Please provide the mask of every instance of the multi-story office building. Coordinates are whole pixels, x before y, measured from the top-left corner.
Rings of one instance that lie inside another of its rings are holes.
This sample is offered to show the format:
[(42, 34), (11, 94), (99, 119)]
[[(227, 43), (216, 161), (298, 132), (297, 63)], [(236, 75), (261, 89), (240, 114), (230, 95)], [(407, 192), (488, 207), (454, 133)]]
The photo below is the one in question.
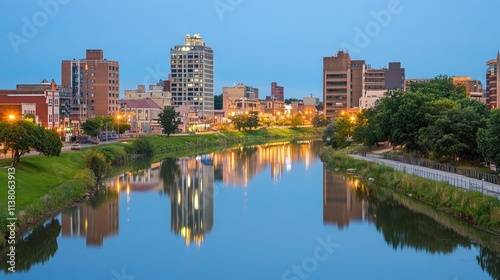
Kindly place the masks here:
[(401, 68), (401, 63), (399, 62), (390, 62), (389, 65), (388, 69), (386, 69), (385, 74), (385, 89), (388, 90), (401, 89), (405, 89), (405, 68)]
[(498, 70), (500, 66), (500, 52), (498, 52), (496, 59), (489, 60), (486, 64), (488, 66), (486, 74), (486, 84), (487, 106), (488, 108), (493, 110), (498, 108), (498, 88), (500, 76), (498, 74)]
[(62, 85), (72, 88), (73, 92), (72, 117), (80, 122), (82, 122), (89, 118), (97, 116), (104, 116), (113, 115), (119, 112), (120, 107), (119, 102), (119, 62), (104, 59), (103, 50), (86, 50), (86, 59), (81, 59), (63, 60), (61, 66), (62, 72)]
[(349, 54), (343, 51), (339, 51), (336, 55), (323, 58), (323, 92), (324, 110), (326, 118), (330, 118), (338, 116), (349, 109), (359, 107), (359, 99), (363, 95), (364, 89), (364, 81), (365, 65), (364, 60), (352, 60)]
[(386, 70), (388, 69), (383, 68), (379, 68), (377, 69), (371, 68), (369, 64), (366, 69), (365, 76), (365, 91), (381, 90), (385, 90), (386, 89), (385, 84), (386, 79), (385, 78)]
[(17, 120), (22, 118), (27, 114), (31, 114), (35, 116), (35, 122), (49, 129), (56, 129), (63, 125), (60, 120), (60, 94), (54, 81), (52, 81), (47, 87), (44, 85), (17, 85), (16, 90), (0, 90), (0, 120), (7, 121), (12, 117)]
[(214, 112), (214, 76), (213, 51), (210, 47), (206, 46), (200, 35), (196, 34), (192, 36), (188, 34), (185, 39), (185, 45), (177, 45), (170, 50), (171, 60), (171, 73), (169, 77), (171, 84), (172, 104), (175, 108), (184, 105), (189, 105), (196, 108), (200, 119), (202, 119), (213, 116)]
[(238, 114), (249, 112), (260, 111), (260, 102), (258, 99), (258, 89), (251, 86), (247, 86), (242, 83), (240, 83), (232, 87), (224, 87), (222, 95), (223, 103), (223, 110), (226, 117), (233, 113)]
[(485, 92), (483, 91), (482, 82), (478, 80), (474, 80), (469, 76), (455, 76), (457, 77), (452, 77), (452, 80), (453, 84), (457, 85), (461, 85), (465, 87), (466, 94), (468, 98), (478, 101), (482, 103), (486, 104), (487, 100)]
[(359, 101), (359, 109), (366, 109), (374, 107), (377, 101), (381, 99), (388, 90), (404, 89), (405, 85), (405, 69), (401, 67), (401, 62), (390, 62), (388, 68), (380, 68), (374, 69), (369, 66), (366, 70), (365, 75), (365, 87), (363, 95)]
[(271, 85), (271, 94), (270, 99), (273, 100), (279, 100), (284, 101), (284, 87), (282, 86), (278, 86), (276, 82), (272, 82)]
[(59, 111), (60, 125), (64, 125), (64, 127), (69, 127), (69, 120), (71, 116), (72, 90), (70, 87), (65, 87), (60, 85), (56, 85), (55, 81), (53, 80), (50, 82), (45, 79), (38, 84), (20, 84), (16, 85), (16, 90), (19, 92), (40, 91), (51, 90), (54, 85), (56, 90), (59, 94)]
[(125, 100), (145, 100), (149, 99), (156, 103), (159, 107), (163, 109), (171, 105), (171, 95), (170, 91), (166, 90), (163, 81), (162, 81), (156, 85), (149, 85), (149, 89), (146, 89), (145, 85), (138, 85), (138, 88), (134, 90), (125, 90), (124, 92)]
[(389, 68), (381, 68), (375, 69), (366, 64), (364, 60), (352, 60), (349, 54), (340, 50), (337, 54), (331, 57), (324, 57), (323, 62), (323, 90), (324, 112), (326, 117), (329, 118), (340, 116), (357, 109), (372, 107), (376, 100), (380, 99), (387, 90), (398, 89), (404, 89), (404, 84), (405, 70), (398, 61), (389, 63)]

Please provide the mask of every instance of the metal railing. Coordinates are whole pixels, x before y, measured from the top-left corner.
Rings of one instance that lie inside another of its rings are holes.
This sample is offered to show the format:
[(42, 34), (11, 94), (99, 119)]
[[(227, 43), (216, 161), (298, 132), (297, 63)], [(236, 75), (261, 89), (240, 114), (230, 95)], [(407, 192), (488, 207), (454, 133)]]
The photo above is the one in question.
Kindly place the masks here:
[[(389, 160), (394, 161), (425, 167), (450, 173), (461, 175), (471, 178), (495, 184), (500, 184), (500, 175), (486, 173), (470, 169), (462, 168), (450, 165), (436, 163), (413, 158), (397, 156), (389, 155), (383, 155), (379, 155), (381, 158)], [(372, 157), (377, 155), (368, 155)]]
[[(379, 159), (384, 159), (393, 161), (392, 156), (369, 154), (365, 154), (364, 156), (374, 159), (375, 162), (388, 166), (396, 170), (421, 177), (437, 181), (443, 181), (466, 191), (477, 191), (490, 196), (496, 197), (500, 200), (500, 188), (493, 186), (489, 184), (485, 184), (486, 180), (474, 178), (469, 179), (469, 180), (458, 177), (454, 174), (466, 176), (465, 175), (447, 171), (445, 170), (439, 170), (444, 172), (448, 172), (450, 174), (444, 174), (419, 168), (418, 164), (413, 164), (411, 166), (407, 166), (400, 164), (376, 160)], [(401, 162), (407, 164), (411, 164), (410, 162)], [(429, 166), (422, 166), (428, 168), (433, 168)]]

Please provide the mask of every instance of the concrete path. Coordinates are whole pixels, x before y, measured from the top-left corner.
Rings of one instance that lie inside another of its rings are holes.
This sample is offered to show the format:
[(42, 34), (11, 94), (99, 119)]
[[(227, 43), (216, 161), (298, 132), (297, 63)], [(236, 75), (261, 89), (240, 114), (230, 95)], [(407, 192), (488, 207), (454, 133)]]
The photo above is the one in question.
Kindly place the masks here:
[(358, 155), (350, 155), (351, 157), (362, 160), (370, 161), (389, 166), (397, 170), (410, 174), (414, 174), (421, 177), (438, 181), (445, 181), (457, 187), (467, 190), (473, 190), (481, 192), (488, 195), (496, 197), (500, 200), (500, 185), (495, 184), (471, 178), (465, 176), (424, 167), (383, 159), (378, 155), (372, 155), (368, 154), (367, 157)]

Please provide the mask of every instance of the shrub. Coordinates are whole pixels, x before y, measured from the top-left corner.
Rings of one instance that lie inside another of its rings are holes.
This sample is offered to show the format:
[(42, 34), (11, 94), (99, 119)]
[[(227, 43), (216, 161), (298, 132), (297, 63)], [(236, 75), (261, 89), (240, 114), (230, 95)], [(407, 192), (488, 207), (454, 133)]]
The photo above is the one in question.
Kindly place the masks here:
[(100, 182), (106, 172), (107, 167), (107, 163), (106, 158), (102, 153), (96, 150), (90, 150), (85, 153), (84, 158), (84, 163), (85, 167), (91, 170), (94, 174), (97, 180), (97, 182)]
[(107, 145), (105, 146), (101, 146), (97, 148), (97, 151), (104, 155), (106, 159), (108, 166), (115, 165), (122, 165), (126, 161), (127, 153), (124, 147), (118, 146)]
[(95, 175), (92, 170), (86, 168), (79, 171), (78, 172), (75, 177), (75, 179), (82, 181), (85, 185), (87, 189), (94, 189), (97, 185), (97, 179)]
[(153, 154), (154, 148), (152, 143), (149, 138), (142, 136), (140, 136), (133, 142), (131, 148), (131, 152), (136, 155), (149, 155)]

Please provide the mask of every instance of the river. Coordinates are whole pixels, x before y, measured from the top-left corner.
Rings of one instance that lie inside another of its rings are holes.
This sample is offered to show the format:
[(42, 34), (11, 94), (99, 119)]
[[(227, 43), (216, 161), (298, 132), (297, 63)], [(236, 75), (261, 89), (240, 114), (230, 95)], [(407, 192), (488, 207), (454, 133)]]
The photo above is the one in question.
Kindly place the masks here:
[(495, 237), (389, 190), (365, 186), (354, 174), (341, 174), (325, 168), (319, 157), (322, 147), (321, 141), (297, 143), (280, 143), (234, 148), (216, 153), (180, 158), (168, 158), (140, 169), (127, 171), (106, 181), (107, 188), (81, 206), (64, 211), (31, 230), (16, 243), (16, 273), (7, 272), (6, 253), (0, 255), (3, 279), (110, 279), (114, 280), (169, 279), (441, 279), (500, 279), (500, 241)]

